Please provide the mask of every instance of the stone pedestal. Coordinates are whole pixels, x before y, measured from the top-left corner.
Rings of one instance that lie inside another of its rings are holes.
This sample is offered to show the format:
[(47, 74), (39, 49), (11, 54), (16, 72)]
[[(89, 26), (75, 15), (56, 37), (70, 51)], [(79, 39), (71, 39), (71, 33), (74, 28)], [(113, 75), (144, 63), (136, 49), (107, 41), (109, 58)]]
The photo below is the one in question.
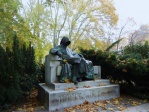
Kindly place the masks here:
[[(67, 89), (59, 90), (54, 90), (50, 88), (43, 83), (39, 84), (39, 97), (40, 101), (48, 110), (49, 111), (55, 111), (57, 109), (64, 109), (64, 108), (72, 106), (81, 104), (85, 101), (94, 102), (100, 100), (107, 100), (112, 98), (116, 98), (119, 97), (119, 86), (117, 85), (111, 85), (99, 86), (101, 80), (97, 81), (89, 81), (78, 83), (79, 87), (78, 88), (76, 84), (76, 90), (70, 91), (65, 90)], [(90, 85), (90, 87), (88, 88), (84, 88), (86, 87), (82, 85), (86, 85), (86, 86)], [(98, 81), (98, 85), (96, 85), (97, 83)]]

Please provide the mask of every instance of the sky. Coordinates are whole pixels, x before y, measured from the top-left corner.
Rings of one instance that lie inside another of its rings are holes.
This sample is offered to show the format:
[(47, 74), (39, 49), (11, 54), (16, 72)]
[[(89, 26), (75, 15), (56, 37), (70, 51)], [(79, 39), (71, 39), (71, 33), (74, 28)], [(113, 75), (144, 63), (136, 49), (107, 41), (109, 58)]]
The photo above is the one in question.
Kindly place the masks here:
[(137, 25), (138, 26), (145, 24), (149, 24), (149, 0), (113, 0), (115, 8), (116, 8), (117, 12), (117, 13), (119, 16), (119, 20), (125, 21), (129, 18), (133, 18)]

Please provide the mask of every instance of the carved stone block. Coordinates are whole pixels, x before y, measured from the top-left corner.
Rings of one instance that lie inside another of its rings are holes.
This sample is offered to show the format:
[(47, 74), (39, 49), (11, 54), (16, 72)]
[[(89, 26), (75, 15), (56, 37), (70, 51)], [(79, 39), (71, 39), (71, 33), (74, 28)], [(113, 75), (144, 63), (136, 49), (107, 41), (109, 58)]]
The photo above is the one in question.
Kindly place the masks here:
[(98, 86), (97, 86), (89, 88), (77, 88), (77, 89), (72, 91), (58, 90), (54, 91), (44, 84), (39, 84), (39, 86), (40, 94), (39, 94), (41, 98), (38, 98), (43, 100), (39, 102), (43, 102), (44, 106), (49, 110), (47, 111), (55, 111), (57, 109), (62, 109), (67, 107), (71, 107), (72, 106), (81, 104), (85, 101), (94, 102), (100, 100), (107, 100), (112, 98), (116, 98), (120, 96), (119, 90), (119, 86), (117, 85)]

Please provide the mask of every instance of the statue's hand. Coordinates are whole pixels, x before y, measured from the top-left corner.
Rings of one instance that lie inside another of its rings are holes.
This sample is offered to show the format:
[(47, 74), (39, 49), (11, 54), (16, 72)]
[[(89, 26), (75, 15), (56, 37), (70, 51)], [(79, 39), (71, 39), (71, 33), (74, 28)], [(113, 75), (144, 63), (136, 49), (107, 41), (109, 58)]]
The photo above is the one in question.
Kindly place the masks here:
[(59, 51), (58, 50), (57, 55), (60, 57), (62, 57), (62, 53)]

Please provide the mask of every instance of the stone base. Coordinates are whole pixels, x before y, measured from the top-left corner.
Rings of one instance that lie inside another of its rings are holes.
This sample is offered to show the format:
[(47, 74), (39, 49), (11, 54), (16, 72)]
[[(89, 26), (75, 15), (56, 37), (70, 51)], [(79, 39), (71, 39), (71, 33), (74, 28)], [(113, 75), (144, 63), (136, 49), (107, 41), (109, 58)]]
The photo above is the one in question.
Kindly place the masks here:
[(67, 88), (76, 87), (74, 83), (52, 83), (48, 85), (47, 86), (54, 90), (65, 90)]
[[(43, 83), (40, 83), (39, 85), (38, 96), (40, 103), (45, 106), (48, 110), (49, 111), (55, 111), (57, 109), (62, 109), (68, 107), (70, 107), (76, 105), (81, 104), (85, 101), (94, 102), (100, 100), (107, 100), (112, 98), (116, 98), (120, 96), (119, 91), (119, 85), (114, 85), (98, 86), (98, 85), (90, 87), (91, 88), (85, 88), (82, 86), (81, 88), (77, 88), (76, 90), (71, 91), (59, 90), (55, 90), (51, 89)], [(87, 84), (91, 84), (93, 81), (85, 81), (87, 87), (89, 85)], [(80, 85), (84, 85), (82, 81), (80, 84)]]
[(103, 79), (98, 79), (100, 80), (85, 81), (80, 82), (76, 85), (73, 83), (50, 83), (52, 84), (46, 86), (49, 86), (51, 89), (56, 90), (64, 90), (68, 88), (76, 87), (79, 88), (83, 88), (85, 86), (92, 86), (90, 87), (95, 86), (99, 86), (101, 84), (109, 85), (110, 84), (109, 80)]

